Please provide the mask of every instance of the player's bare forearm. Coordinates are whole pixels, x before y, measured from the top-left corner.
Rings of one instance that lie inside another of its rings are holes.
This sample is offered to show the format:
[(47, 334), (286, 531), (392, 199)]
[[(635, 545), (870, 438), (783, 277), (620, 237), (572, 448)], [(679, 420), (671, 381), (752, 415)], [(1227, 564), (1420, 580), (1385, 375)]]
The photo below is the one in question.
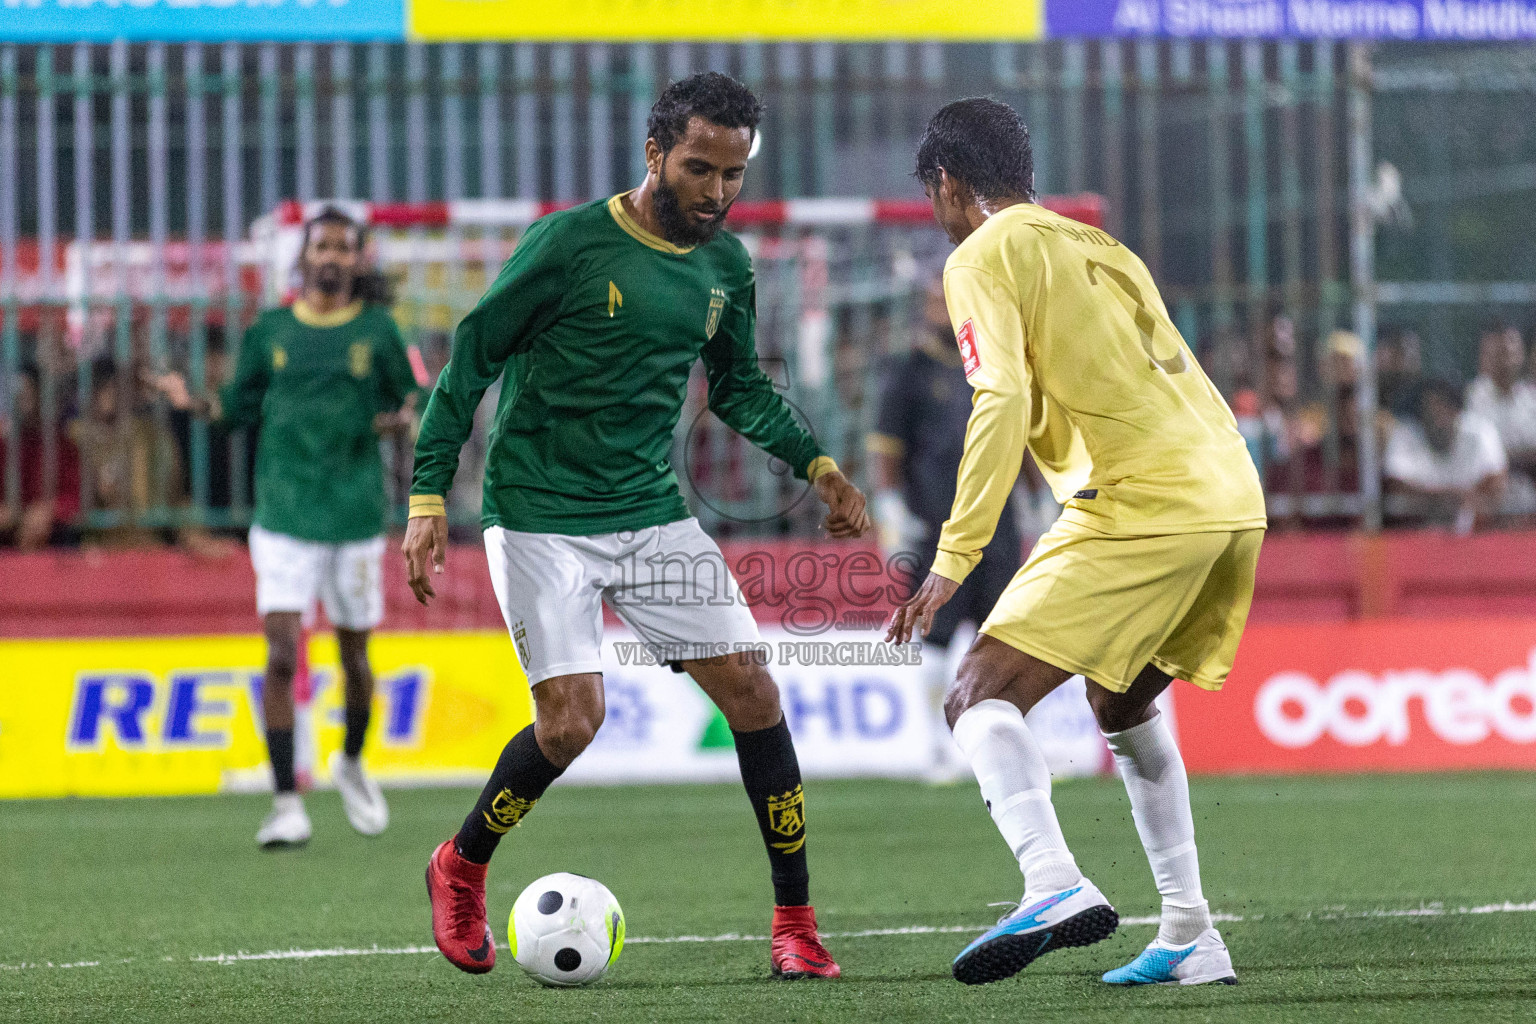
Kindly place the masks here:
[(823, 526), (833, 538), (855, 538), (863, 535), (871, 526), (871, 520), (866, 508), (866, 499), (862, 492), (839, 471), (834, 470), (817, 476), (814, 487), (820, 500), (828, 506), (828, 513)]
[(410, 517), (402, 549), (406, 562), (409, 584), (418, 602), (426, 606), (436, 594), (431, 582), (431, 575), (444, 572), (448, 536), (447, 517), (440, 514)]
[(952, 598), (960, 584), (931, 572), (912, 599), (895, 609), (885, 640), (900, 644), (908, 643), (916, 632), (920, 639), (930, 631), (935, 613)]

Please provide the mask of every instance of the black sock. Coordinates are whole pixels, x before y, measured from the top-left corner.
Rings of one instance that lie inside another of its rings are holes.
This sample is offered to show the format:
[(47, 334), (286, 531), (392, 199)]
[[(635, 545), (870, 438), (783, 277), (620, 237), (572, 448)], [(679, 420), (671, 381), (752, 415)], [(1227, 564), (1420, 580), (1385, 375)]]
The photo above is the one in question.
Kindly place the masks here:
[(268, 729), (265, 734), (274, 776), (276, 793), (290, 793), (296, 790), (294, 771), (294, 734), (292, 729)]
[(776, 726), (761, 730), (733, 733), (742, 779), (758, 821), (769, 857), (776, 904), (780, 906), (803, 906), (809, 903), (809, 880), (805, 844), (805, 814), (801, 775), (790, 732), (782, 718)]
[(371, 705), (366, 704), (356, 707), (348, 705), (345, 709), (345, 723), (344, 754), (351, 758), (357, 758), (362, 750), (371, 715)]
[(529, 725), (510, 740), (504, 749), (474, 808), (457, 834), (455, 842), (458, 853), (472, 863), (487, 864), (502, 837), (530, 811), (549, 785), (564, 771), (549, 761), (537, 744), (534, 725)]

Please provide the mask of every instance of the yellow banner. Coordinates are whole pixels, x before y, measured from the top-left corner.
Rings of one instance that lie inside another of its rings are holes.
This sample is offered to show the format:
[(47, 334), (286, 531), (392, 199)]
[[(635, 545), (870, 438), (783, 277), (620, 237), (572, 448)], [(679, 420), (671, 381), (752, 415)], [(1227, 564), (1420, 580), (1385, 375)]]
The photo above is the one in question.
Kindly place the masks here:
[[(157, 639), (0, 641), (0, 797), (174, 795), (263, 788), (270, 784), (259, 714), (264, 644), (259, 636), (223, 636)], [(508, 739), (531, 720), (529, 688), (504, 632), (378, 634), (370, 649), (376, 682), (375, 708), (364, 758), (373, 773), (384, 782), (481, 781)], [(314, 693), (311, 738), (317, 781), (325, 782), (328, 755), (341, 746), (343, 691), (334, 638), (322, 634), (309, 643), (310, 676)]]
[(864, 40), (1036, 40), (1043, 36), (1042, 0), (1008, 0), (983, 10), (972, 5), (941, 0), (605, 0), (563, 0), (554, 4), (527, 0), (412, 0), (409, 7), (408, 37), (423, 40), (631, 41)]

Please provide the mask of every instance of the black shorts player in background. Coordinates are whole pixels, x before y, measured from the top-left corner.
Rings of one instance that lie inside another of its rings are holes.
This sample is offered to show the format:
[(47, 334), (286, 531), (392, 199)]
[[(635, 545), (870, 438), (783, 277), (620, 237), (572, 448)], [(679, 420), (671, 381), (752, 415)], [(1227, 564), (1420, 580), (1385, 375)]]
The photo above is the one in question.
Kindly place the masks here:
[(459, 832), (434, 851), (427, 872), (435, 941), (448, 960), (469, 973), (494, 967), (494, 945), (485, 910), (486, 867), (499, 842), (593, 739), (604, 718), (602, 603), (606, 602), (639, 637), (686, 670), (723, 712), (733, 732), (741, 774), (767, 850), (774, 893), (771, 969), (784, 977), (837, 977), (839, 968), (821, 944), (809, 898), (805, 805), (797, 757), (772, 677), (753, 657), (718, 653), (761, 642), (752, 615), (715, 544), (688, 513), (669, 459), (672, 442), (694, 363), (705, 363), (710, 408), (722, 421), (783, 462), (830, 507), (825, 526), (834, 537), (858, 537), (869, 525), (864, 499), (799, 423), (756, 362), (753, 268), (741, 241), (719, 229), (741, 188), (761, 107), (749, 89), (725, 75), (703, 72), (668, 86), (649, 114), (646, 179), (636, 190), (547, 216), (529, 228), (492, 287), (456, 330), (452, 355), (429, 400), (418, 441), (405, 553), (411, 585), (423, 603), (434, 596), (431, 573), (443, 571), (447, 537), (444, 501), (482, 394), (499, 376), (504, 382), (485, 472), (482, 520), (494, 588), (535, 699), (536, 721), (510, 740)]
[(254, 517), (249, 540), (268, 652), (262, 699), (264, 727), (274, 776), (275, 804), (256, 836), (263, 848), (303, 845), (311, 836), (311, 824), (296, 786), (293, 684), (305, 620), (321, 602), (336, 633), (345, 683), (345, 746), (331, 759), (330, 770), (350, 822), (361, 833), (373, 836), (388, 826), (387, 805), (376, 783), (363, 772), (361, 753), (371, 714), (373, 678), (367, 652), (369, 635), (383, 617), (382, 569), (386, 500), (379, 436), (409, 425), (420, 384), (388, 306), (387, 282), (364, 264), (365, 236), (362, 226), (340, 210), (329, 207), (305, 224), (299, 263), (303, 292), (291, 305), (263, 311), (243, 337), (234, 375), (215, 400), (191, 397), (179, 375), (169, 374), (157, 381), (175, 406), (238, 427), (259, 424)]
[[(942, 282), (935, 280), (925, 292), (919, 336), (909, 353), (893, 358), (882, 373), (875, 427), (865, 440), (875, 472), (876, 492), (872, 503), (887, 557), (899, 550), (916, 555), (914, 590), (934, 564), (939, 536), (952, 506), (972, 400), (943, 295)], [(1010, 498), (979, 566), (961, 585), (953, 598), (936, 612), (932, 627), (923, 639), (922, 670), (930, 701), (940, 710), (953, 677), (949, 669), (952, 640), (963, 621), (980, 627), (1022, 563), (1022, 545), (1013, 502)], [(969, 766), (954, 743), (942, 713), (936, 713), (929, 781), (952, 782), (969, 775)]]

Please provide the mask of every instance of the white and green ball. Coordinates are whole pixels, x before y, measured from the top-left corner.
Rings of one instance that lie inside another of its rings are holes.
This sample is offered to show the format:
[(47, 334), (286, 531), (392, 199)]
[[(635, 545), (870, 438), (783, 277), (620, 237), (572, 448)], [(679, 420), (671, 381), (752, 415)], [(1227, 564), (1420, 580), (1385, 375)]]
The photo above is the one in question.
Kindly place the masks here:
[(603, 975), (621, 953), (625, 934), (624, 916), (618, 901), (606, 887), (592, 878), (561, 871), (536, 880), (523, 891), (514, 904), (508, 927), (510, 948), (515, 961), (530, 976), (545, 986), (574, 987), (591, 983)]

